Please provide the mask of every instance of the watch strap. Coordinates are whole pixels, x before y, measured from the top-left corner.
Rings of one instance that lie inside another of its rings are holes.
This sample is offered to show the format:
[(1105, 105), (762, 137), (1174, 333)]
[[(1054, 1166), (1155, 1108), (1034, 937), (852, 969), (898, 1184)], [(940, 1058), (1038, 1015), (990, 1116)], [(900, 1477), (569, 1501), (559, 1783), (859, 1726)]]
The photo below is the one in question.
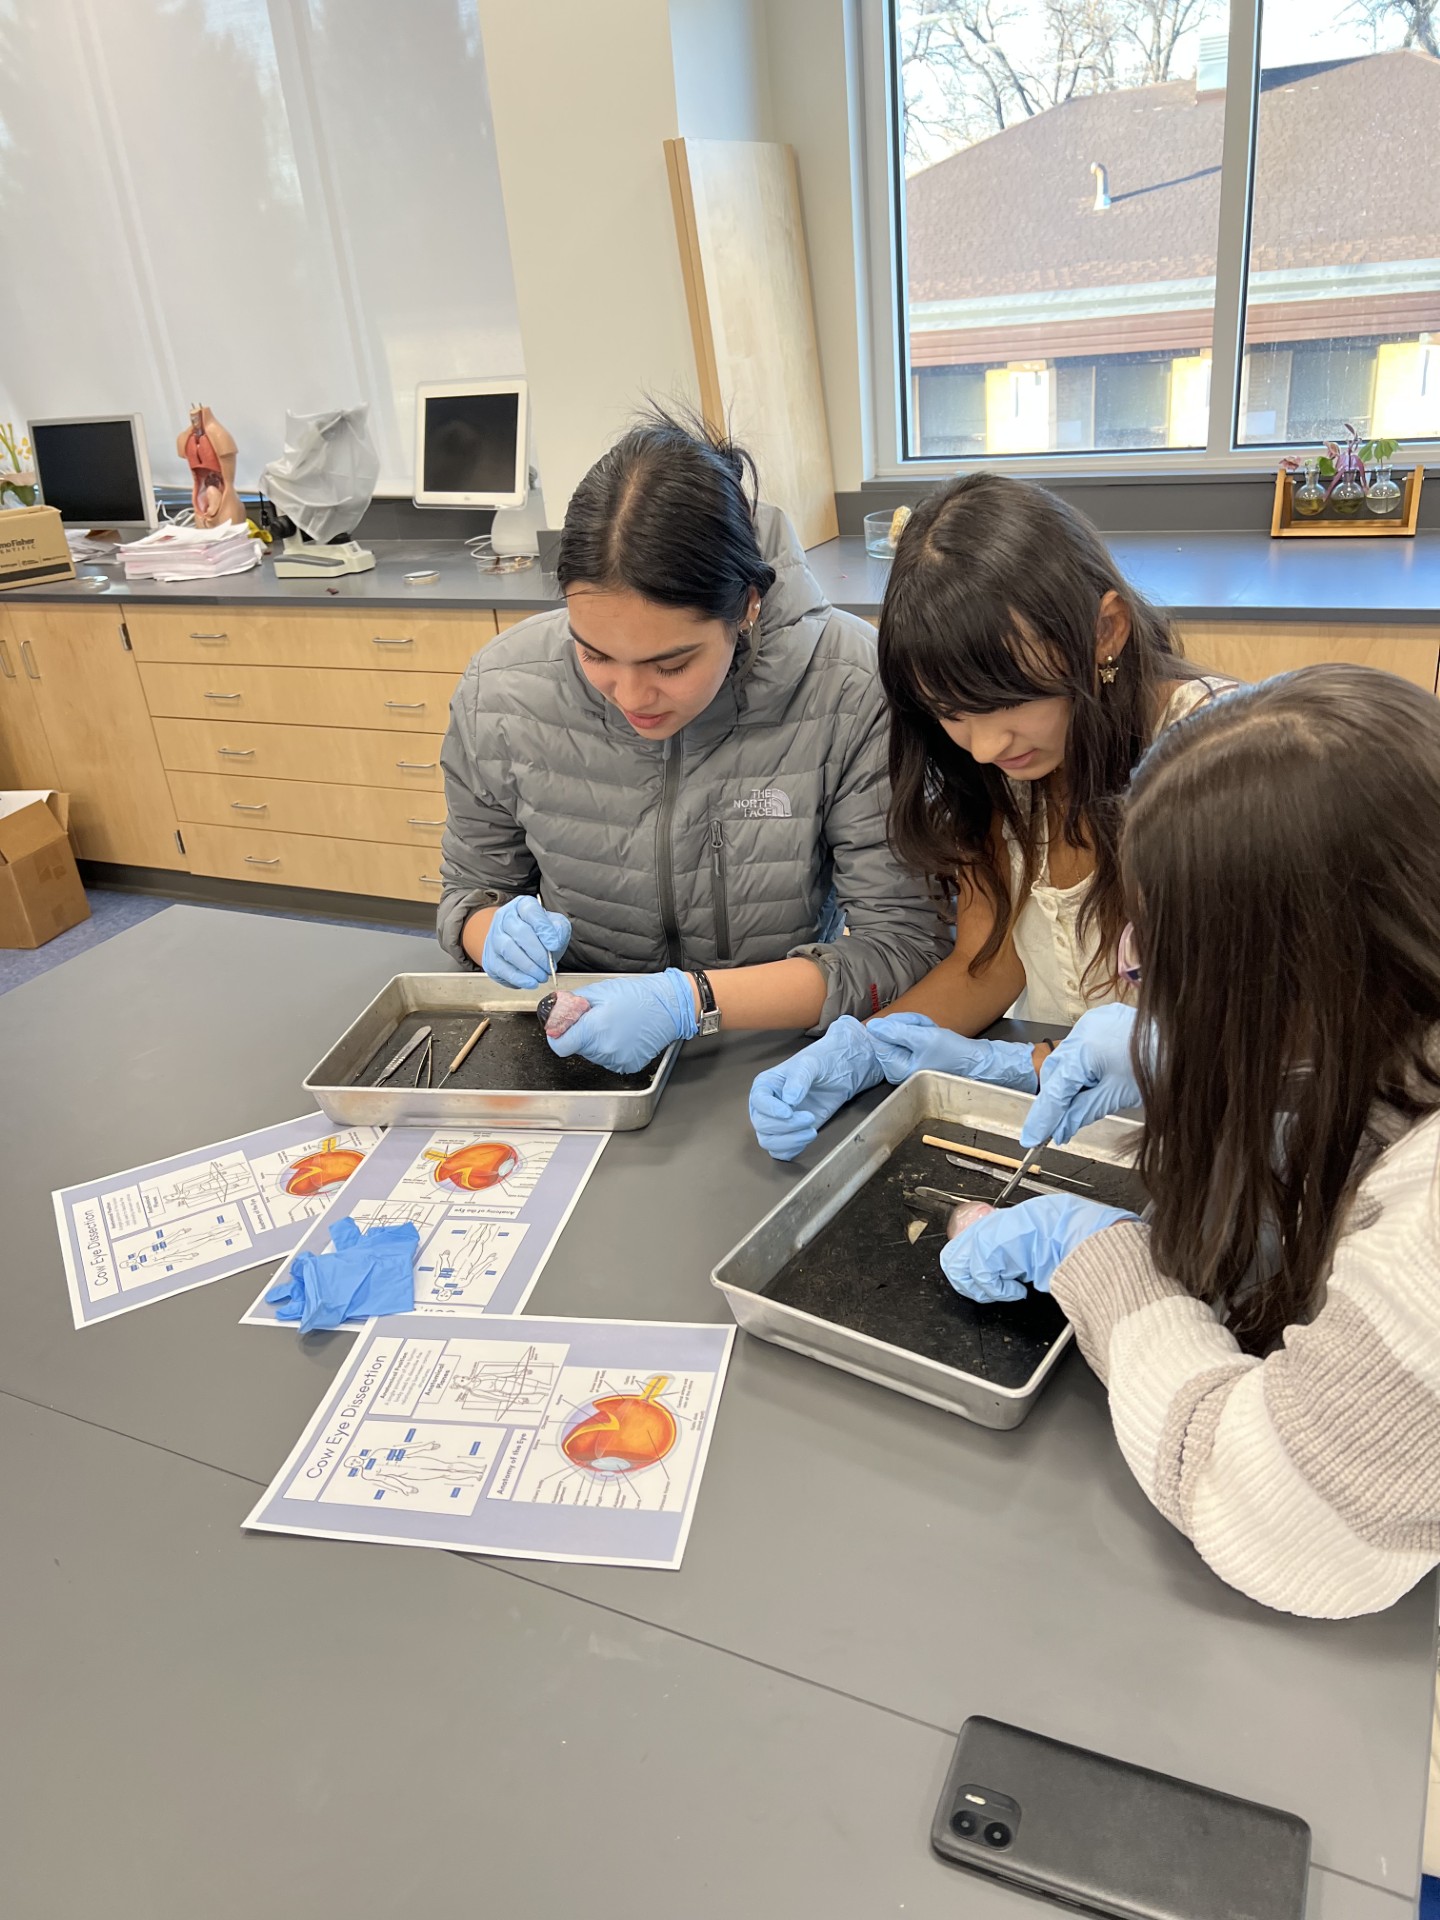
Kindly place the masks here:
[(698, 1032), (701, 1037), (717, 1033), (721, 1025), (721, 1016), (710, 980), (703, 969), (696, 968), (691, 970), (691, 976), (695, 982), (699, 999), (700, 1021)]

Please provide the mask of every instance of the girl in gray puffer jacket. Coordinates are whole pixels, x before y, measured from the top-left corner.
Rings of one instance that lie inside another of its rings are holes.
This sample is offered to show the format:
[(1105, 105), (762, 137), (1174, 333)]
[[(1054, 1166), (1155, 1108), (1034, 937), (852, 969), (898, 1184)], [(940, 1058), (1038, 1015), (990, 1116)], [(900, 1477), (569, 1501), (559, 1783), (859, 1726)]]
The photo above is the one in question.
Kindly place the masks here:
[(840, 1014), (875, 1014), (930, 969), (944, 950), (939, 920), (920, 883), (903, 872), (886, 846), (886, 728), (871, 628), (826, 604), (784, 515), (753, 502), (754, 462), (721, 438), (657, 413), (624, 437), (580, 482), (566, 515), (557, 570), (567, 605), (524, 622), (476, 654), (457, 689), (442, 755), (448, 806), (438, 935), (447, 952), (507, 985), (532, 989), (549, 978), (551, 957), (571, 969), (621, 974), (585, 989), (592, 1008), (552, 1046), (623, 1072), (640, 1068), (673, 1040), (728, 1028), (824, 1028)]

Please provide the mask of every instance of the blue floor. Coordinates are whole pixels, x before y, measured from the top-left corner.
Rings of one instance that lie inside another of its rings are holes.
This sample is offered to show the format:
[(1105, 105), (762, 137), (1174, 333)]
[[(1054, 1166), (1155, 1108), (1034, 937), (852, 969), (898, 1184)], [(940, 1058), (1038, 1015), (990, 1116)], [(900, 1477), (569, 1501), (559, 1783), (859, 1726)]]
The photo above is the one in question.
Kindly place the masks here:
[[(0, 994), (20, 985), (179, 902), (167, 899), (93, 886), (86, 890), (92, 916), (34, 951), (0, 948)], [(312, 919), (327, 924), (361, 925), (389, 932), (407, 933), (431, 943), (435, 937), (430, 930), (387, 924), (340, 920), (322, 914), (306, 915), (287, 914), (283, 917)]]

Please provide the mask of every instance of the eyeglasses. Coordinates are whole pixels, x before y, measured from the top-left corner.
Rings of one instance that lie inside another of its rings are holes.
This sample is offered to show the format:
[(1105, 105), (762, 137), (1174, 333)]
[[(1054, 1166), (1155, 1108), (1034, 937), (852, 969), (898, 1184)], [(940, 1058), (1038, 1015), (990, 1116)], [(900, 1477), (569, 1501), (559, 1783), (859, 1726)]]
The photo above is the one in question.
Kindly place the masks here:
[(1133, 924), (1127, 924), (1122, 933), (1118, 945), (1116, 966), (1119, 977), (1131, 985), (1137, 985), (1141, 982), (1142, 971), (1139, 950)]

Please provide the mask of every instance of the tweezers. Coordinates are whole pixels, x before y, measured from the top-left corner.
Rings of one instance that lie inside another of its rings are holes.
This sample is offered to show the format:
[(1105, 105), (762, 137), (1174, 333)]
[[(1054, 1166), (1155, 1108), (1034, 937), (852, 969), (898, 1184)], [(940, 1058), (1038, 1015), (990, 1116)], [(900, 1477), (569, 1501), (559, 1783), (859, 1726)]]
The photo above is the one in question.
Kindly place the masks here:
[[(419, 1029), (390, 1060), (372, 1084), (379, 1085), (391, 1077), (415, 1051), (431, 1039), (432, 1029), (428, 1025)], [(417, 1082), (419, 1069), (417, 1066)]]

